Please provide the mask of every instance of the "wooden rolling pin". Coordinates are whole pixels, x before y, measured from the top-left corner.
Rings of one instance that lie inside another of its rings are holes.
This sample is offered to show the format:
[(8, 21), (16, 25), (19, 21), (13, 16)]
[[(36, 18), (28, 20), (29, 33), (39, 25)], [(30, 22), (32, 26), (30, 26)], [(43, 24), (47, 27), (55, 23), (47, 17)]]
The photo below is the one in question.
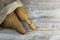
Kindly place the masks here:
[(26, 32), (26, 30), (23, 26), (20, 20), (19, 20), (14, 12), (10, 13), (10, 14), (6, 16), (5, 20), (2, 22), (1, 26), (4, 28), (10, 28), (14, 29), (18, 32), (22, 34), (25, 34)]
[(35, 25), (30, 21), (26, 12), (22, 6), (20, 7), (18, 7), (15, 11), (15, 12), (20, 19), (25, 21), (33, 31), (35, 29)]

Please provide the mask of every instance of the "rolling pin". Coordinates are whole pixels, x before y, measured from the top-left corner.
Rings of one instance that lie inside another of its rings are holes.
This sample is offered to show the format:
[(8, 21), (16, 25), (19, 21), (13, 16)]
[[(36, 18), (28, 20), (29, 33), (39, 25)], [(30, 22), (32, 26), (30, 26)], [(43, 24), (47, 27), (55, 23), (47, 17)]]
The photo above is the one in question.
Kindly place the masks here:
[(5, 19), (2, 23), (2, 25), (1, 23), (2, 28), (9, 28), (14, 29), (18, 32), (22, 34), (25, 34), (26, 32), (26, 30), (19, 19), (18, 18), (14, 12), (13, 12), (9, 14), (8, 14)]
[(16, 16), (20, 17), (18, 18), (25, 21), (33, 31), (35, 29), (35, 25), (30, 21), (26, 12), (22, 6), (15, 9), (17, 10), (13, 11), (18, 15)]

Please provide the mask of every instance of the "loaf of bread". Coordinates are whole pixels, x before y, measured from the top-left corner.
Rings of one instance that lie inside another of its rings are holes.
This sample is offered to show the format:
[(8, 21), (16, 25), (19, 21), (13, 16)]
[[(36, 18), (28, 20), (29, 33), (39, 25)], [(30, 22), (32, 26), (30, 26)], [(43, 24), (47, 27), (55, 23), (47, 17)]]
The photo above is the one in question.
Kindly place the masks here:
[(32, 23), (28, 17), (27, 13), (26, 12), (23, 7), (18, 7), (15, 11), (15, 12), (20, 19), (25, 21), (29, 26), (33, 31), (35, 29), (35, 25)]
[(26, 32), (26, 31), (21, 22), (18, 18), (14, 12), (10, 13), (10, 14), (6, 16), (5, 20), (2, 22), (1, 26), (4, 28), (9, 28), (14, 29), (18, 32), (22, 34), (25, 34)]

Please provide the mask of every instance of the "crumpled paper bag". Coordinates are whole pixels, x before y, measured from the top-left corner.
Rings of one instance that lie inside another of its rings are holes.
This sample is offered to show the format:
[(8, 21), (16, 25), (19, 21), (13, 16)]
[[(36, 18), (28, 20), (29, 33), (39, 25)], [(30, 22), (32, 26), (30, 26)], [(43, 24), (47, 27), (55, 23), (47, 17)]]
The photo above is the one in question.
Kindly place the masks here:
[(8, 14), (12, 12), (18, 7), (23, 6), (23, 5), (20, 0), (0, 0), (0, 25), (2, 22)]

